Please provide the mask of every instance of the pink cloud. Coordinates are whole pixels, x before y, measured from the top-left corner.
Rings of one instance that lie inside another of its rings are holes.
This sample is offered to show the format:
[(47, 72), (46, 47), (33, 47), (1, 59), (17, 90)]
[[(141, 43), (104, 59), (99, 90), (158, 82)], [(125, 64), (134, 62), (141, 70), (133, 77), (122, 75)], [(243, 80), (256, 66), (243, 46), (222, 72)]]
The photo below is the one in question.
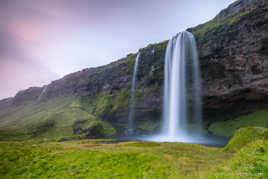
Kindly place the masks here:
[(24, 21), (17, 21), (11, 24), (11, 29), (16, 36), (20, 39), (24, 41), (33, 42), (38, 42), (44, 39), (45, 39), (45, 33), (46, 35), (44, 28), (39, 24), (34, 24), (30, 22)]

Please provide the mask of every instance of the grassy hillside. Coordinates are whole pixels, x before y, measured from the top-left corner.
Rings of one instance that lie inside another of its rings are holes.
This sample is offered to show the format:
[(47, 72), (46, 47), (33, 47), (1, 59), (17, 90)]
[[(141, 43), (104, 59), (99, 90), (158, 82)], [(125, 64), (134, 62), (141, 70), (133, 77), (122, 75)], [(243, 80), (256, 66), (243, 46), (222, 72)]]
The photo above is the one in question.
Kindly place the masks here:
[[(108, 123), (103, 121), (99, 118), (93, 115), (88, 111), (92, 111), (91, 110), (89, 105), (85, 108), (79, 97), (72, 96), (68, 97), (55, 98), (55, 99), (40, 103), (35, 102), (31, 102), (25, 105), (19, 106), (15, 108), (12, 108), (0, 113), (0, 116), (2, 116), (0, 123), (0, 140), (20, 140), (41, 138), (56, 139), (93, 137), (91, 138), (99, 137), (95, 135), (90, 136), (90, 130), (100, 130), (97, 132), (102, 133), (102, 137), (107, 137), (114, 136), (116, 133), (115, 129)], [(79, 123), (85, 124), (79, 128)]]
[(225, 148), (225, 150), (232, 152), (234, 152), (238, 151), (246, 145), (247, 145), (258, 140), (268, 140), (268, 132), (267, 128), (260, 128), (254, 127), (256, 128), (251, 127), (249, 128), (242, 128), (236, 131), (234, 137), (230, 140), (228, 144)]
[(233, 136), (235, 131), (240, 128), (251, 127), (268, 127), (268, 110), (262, 110), (260, 111), (256, 111), (256, 112), (241, 116), (234, 120), (223, 121), (217, 122), (214, 123), (209, 126), (209, 131), (213, 133), (214, 135), (230, 137)]
[[(56, 98), (42, 103), (30, 102), (25, 105), (20, 106), (3, 111), (0, 112), (1, 119), (0, 122), (0, 140), (19, 140), (44, 138), (58, 140), (84, 138), (95, 138), (112, 137), (116, 135), (117, 130), (109, 120), (105, 121), (102, 119), (113, 115), (115, 112), (128, 106), (129, 91), (125, 91), (115, 96), (102, 96), (90, 99), (86, 97), (75, 97), (75, 96)], [(268, 114), (268, 110), (261, 110), (238, 118), (235, 120), (223, 121), (212, 123), (207, 130), (217, 136), (224, 136), (229, 137), (233, 136), (235, 131), (240, 128), (256, 126), (257, 127), (268, 127), (268, 122), (267, 118)], [(138, 129), (145, 131), (153, 131), (153, 129), (157, 128), (158, 123), (153, 123), (150, 121), (144, 121), (138, 124)]]
[(211, 173), (216, 176), (222, 178), (257, 178), (261, 179), (264, 178), (268, 178), (268, 128), (243, 128), (237, 131), (236, 131), (234, 136), (227, 145), (224, 149), (226, 151), (233, 152), (234, 156), (229, 160), (225, 161), (221, 167), (217, 167), (212, 170), (207, 176), (211, 176)]

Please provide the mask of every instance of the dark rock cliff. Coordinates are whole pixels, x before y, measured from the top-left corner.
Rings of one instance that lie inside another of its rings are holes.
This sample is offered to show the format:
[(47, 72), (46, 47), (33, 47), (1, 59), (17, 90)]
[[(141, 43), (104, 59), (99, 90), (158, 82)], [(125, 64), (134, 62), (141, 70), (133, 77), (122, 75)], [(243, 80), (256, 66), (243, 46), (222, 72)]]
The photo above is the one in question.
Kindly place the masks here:
[(29, 89), (18, 92), (15, 97), (14, 97), (12, 101), (13, 101), (13, 105), (21, 105), (26, 103), (30, 101), (37, 100), (41, 93), (43, 89), (44, 88), (38, 87), (33, 87), (29, 88)]
[(241, 0), (234, 3), (224, 10), (210, 22), (189, 30), (196, 34), (199, 48), (204, 90), (204, 103), (205, 111), (209, 118), (213, 112), (216, 118), (231, 119), (242, 113), (250, 111), (259, 108), (267, 107), (268, 66), (268, 58), (266, 53), (268, 34), (268, 0)]
[[(258, 108), (268, 108), (268, 0), (239, 0), (232, 4), (226, 9), (222, 11), (211, 21), (187, 30), (194, 34), (197, 40), (199, 52), (202, 77), (203, 94), (204, 120), (209, 121), (233, 119), (239, 115), (252, 111)], [(125, 99), (124, 94), (128, 92), (130, 88), (134, 62), (137, 54), (130, 54), (126, 57), (103, 67), (86, 69), (69, 75), (50, 84), (42, 88), (32, 88), (18, 93), (15, 98), (4, 101), (0, 101), (0, 110), (6, 106), (10, 106), (11, 100), (14, 105), (20, 105), (29, 100), (35, 100), (40, 102), (45, 101), (61, 96), (66, 96), (73, 95), (82, 96), (83, 101), (98, 101), (100, 97), (106, 96), (105, 100), (109, 105), (102, 107), (106, 110), (92, 110), (96, 115), (112, 123), (119, 128), (125, 125), (128, 112), (127, 102), (121, 102)], [(139, 50), (141, 55), (137, 86), (138, 90), (137, 99), (137, 113), (136, 117), (137, 121), (145, 123), (151, 121), (148, 125), (159, 122), (161, 118), (163, 78), (165, 49), (167, 44), (167, 40), (158, 44), (153, 44)], [(111, 102), (107, 102), (108, 97)]]

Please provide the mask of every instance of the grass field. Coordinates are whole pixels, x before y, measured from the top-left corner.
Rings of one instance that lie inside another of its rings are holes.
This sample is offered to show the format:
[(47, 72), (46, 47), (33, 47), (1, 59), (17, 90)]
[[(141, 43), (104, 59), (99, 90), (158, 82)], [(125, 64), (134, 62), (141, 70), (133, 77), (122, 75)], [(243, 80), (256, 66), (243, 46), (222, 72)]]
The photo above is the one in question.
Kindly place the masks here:
[[(232, 140), (240, 140), (255, 132), (261, 134), (239, 145), (234, 145), (234, 142), (229, 144), (224, 148), (207, 147), (202, 145), (178, 143), (131, 142), (112, 144), (100, 144), (95, 140), (87, 140), (63, 142), (58, 142), (39, 140), (12, 142), (0, 142), (0, 178), (101, 178), (157, 178), (161, 179), (172, 178), (263, 178), (268, 177), (268, 141), (262, 135), (267, 133), (267, 129), (261, 128), (249, 128), (238, 132)], [(234, 148), (237, 150), (229, 150)]]
[(39, 177), (46, 178), (98, 178), (176, 178), (180, 176), (188, 177), (197, 176), (232, 156), (230, 153), (214, 148), (195, 145), (176, 143), (167, 143), (163, 144), (149, 143), (135, 143), (103, 144), (99, 144), (94, 141), (86, 141), (82, 141), (61, 143), (53, 142), (0, 142), (0, 155), (1, 159), (0, 166), (0, 175), (7, 178), (35, 178)]

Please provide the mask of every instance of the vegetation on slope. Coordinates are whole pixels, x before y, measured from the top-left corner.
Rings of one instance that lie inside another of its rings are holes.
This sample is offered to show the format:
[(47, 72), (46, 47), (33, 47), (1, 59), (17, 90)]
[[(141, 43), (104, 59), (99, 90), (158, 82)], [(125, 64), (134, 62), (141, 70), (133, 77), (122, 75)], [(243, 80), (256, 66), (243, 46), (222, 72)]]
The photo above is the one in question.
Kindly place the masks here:
[[(247, 8), (245, 8), (238, 13), (231, 14), (227, 14), (225, 17), (221, 17), (217, 16), (213, 19), (210, 21), (200, 25), (194, 28), (191, 28), (188, 30), (192, 31), (195, 36), (197, 36), (199, 41), (202, 42), (208, 38), (208, 36), (207, 38), (208, 33), (217, 34), (219, 34), (224, 31), (232, 31), (233, 25), (243, 18), (248, 15), (252, 12), (261, 7), (255, 6), (251, 6)], [(253, 13), (249, 17), (247, 17), (248, 24), (250, 24), (256, 20)], [(267, 5), (263, 7), (266, 7), (267, 9)]]
[(252, 127), (248, 128), (242, 128), (236, 131), (234, 137), (230, 140), (228, 144), (225, 148), (225, 150), (232, 152), (234, 152), (238, 151), (246, 145), (255, 141), (260, 140), (268, 140), (268, 129), (266, 128), (255, 128)]
[[(84, 106), (84, 103), (82, 103), (80, 98), (72, 96), (70, 97), (55, 98), (55, 99), (40, 103), (32, 102), (26, 105), (21, 106), (7, 110), (4, 114), (6, 114), (2, 120), (1, 118), (0, 129), (0, 140), (21, 140), (37, 138), (59, 139), (76, 138), (86, 138), (107, 137), (111, 137), (116, 134), (116, 130), (112, 126), (112, 125), (91, 114), (90, 109), (84, 110), (90, 106)], [(84, 125), (82, 132), (78, 133), (75, 132), (77, 123), (82, 121)], [(95, 134), (96, 126), (97, 128), (100, 134)]]
[(236, 153), (235, 154), (233, 158), (224, 162), (223, 166), (219, 167), (217, 167), (211, 171), (205, 176), (208, 178), (222, 178), (231, 179), (235, 178), (242, 179), (246, 178), (253, 179), (263, 179), (268, 178), (268, 141), (266, 140), (258, 140), (248, 144)]
[(268, 178), (268, 128), (263, 128), (252, 127), (250, 128), (242, 128), (236, 131), (234, 137), (230, 140), (228, 144), (223, 150), (234, 153), (234, 157), (229, 160), (225, 161), (223, 165), (215, 168), (207, 174), (207, 177), (210, 178), (212, 174), (217, 178), (231, 178), (229, 179), (236, 178), (257, 178), (261, 179), (264, 178)]
[[(113, 126), (112, 119), (118, 112), (127, 110), (130, 96), (130, 90), (126, 90), (113, 95), (104, 95), (95, 97), (79, 96), (59, 97), (46, 101), (41, 102), (33, 101), (27, 103), (27, 104), (14, 107), (8, 109), (0, 112), (0, 116), (2, 116), (0, 123), (0, 140), (21, 140), (37, 138), (43, 138), (63, 140), (85, 138), (91, 138), (114, 137), (117, 135), (117, 129)], [(143, 91), (137, 89), (136, 94), (137, 98), (142, 97)], [(141, 128), (141, 130), (147, 131), (146, 130)]]
[(104, 96), (100, 96), (95, 99), (94, 100), (93, 107), (94, 105), (94, 113), (97, 116), (101, 117), (106, 118), (110, 116), (112, 117), (115, 113), (121, 110), (124, 110), (128, 108), (129, 99), (130, 95), (130, 91), (128, 90), (127, 90), (120, 93), (115, 96), (108, 95)]
[(78, 134), (79, 136), (79, 138), (98, 138), (109, 137), (113, 137), (116, 135), (116, 131), (109, 123), (98, 120), (81, 120), (75, 122), (72, 127), (73, 127), (74, 134)]
[(229, 137), (233, 136), (235, 131), (240, 128), (251, 127), (268, 127), (268, 110), (260, 110), (262, 111), (257, 111), (253, 113), (243, 116), (241, 116), (234, 120), (222, 121), (217, 122), (213, 123), (210, 125), (208, 130), (215, 135), (220, 136), (224, 136)]

